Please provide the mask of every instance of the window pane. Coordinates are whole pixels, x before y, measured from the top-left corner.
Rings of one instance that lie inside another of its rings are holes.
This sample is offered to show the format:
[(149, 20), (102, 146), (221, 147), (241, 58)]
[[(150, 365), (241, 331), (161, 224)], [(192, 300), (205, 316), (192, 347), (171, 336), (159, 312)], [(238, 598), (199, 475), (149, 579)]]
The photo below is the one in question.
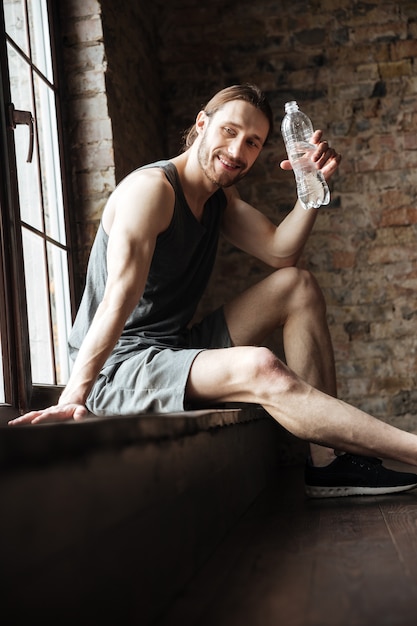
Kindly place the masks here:
[(53, 337), (55, 349), (55, 362), (56, 380), (57, 384), (65, 384), (68, 379), (70, 371), (70, 361), (68, 349), (67, 340), (72, 325), (71, 314), (67, 256), (65, 252), (54, 245), (48, 244), (49, 289), (52, 320)]
[(43, 239), (24, 228), (22, 230), (25, 274), (26, 283), (31, 360), (33, 384), (55, 384), (53, 366), (53, 349), (50, 328), (49, 305), (49, 295), (46, 263)]
[[(18, 125), (14, 131), (19, 193), (20, 212), (22, 220), (38, 229), (43, 231), (43, 222), (42, 218), (39, 179), (38, 152), (36, 148), (36, 131), (35, 135), (35, 145), (31, 164), (27, 162), (29, 143), (29, 127), (25, 125)], [(33, 112), (31, 73), (30, 66), (16, 52), (8, 43), (8, 55), (10, 76), (11, 94), (14, 105), (17, 110), (24, 110)]]
[(24, 0), (4, 0), (4, 10), (6, 30), (7, 33), (13, 40), (23, 51), (27, 55), (29, 56), (29, 48), (27, 36), (27, 26)]
[(71, 327), (70, 295), (67, 266), (67, 256), (65, 251), (52, 244), (47, 244), (48, 265), (46, 266), (44, 240), (39, 236), (24, 228), (22, 232), (23, 236), (24, 258), (28, 308), (32, 378), (34, 384), (65, 384), (69, 376), (71, 364), (68, 352), (67, 340)]
[(45, 227), (47, 235), (65, 245), (65, 231), (63, 205), (61, 177), (59, 154), (54, 92), (44, 81), (35, 75), (34, 78), (36, 105), (36, 118), (38, 138), (40, 149), (40, 154), (42, 178), (41, 178)]
[(16, 108), (27, 110), (33, 110), (31, 90), (31, 75), (30, 66), (20, 54), (19, 55), (9, 42), (7, 42), (7, 49), (10, 78), (10, 83), (12, 99), (15, 104)]
[(30, 31), (30, 38), (32, 61), (41, 72), (47, 77), (50, 82), (53, 82), (53, 76), (50, 49), (50, 43), (48, 19), (46, 0), (28, 0), (29, 27)]

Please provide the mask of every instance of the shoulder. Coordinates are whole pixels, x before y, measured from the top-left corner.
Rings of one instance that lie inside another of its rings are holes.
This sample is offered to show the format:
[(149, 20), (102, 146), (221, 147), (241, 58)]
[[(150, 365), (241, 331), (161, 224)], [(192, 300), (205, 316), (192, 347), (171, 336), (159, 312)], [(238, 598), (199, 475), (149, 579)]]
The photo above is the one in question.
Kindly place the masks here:
[(164, 230), (168, 226), (172, 217), (175, 201), (175, 193), (173, 187), (167, 179), (163, 170), (159, 167), (135, 170), (120, 182), (109, 198), (103, 213), (103, 226), (109, 233), (115, 219), (120, 220), (127, 220), (133, 223), (151, 220), (159, 230)]
[(165, 199), (174, 198), (174, 191), (165, 174), (163, 169), (159, 167), (153, 167), (136, 170), (127, 176), (116, 188), (112, 195), (116, 203), (123, 202), (127, 200), (139, 201), (144, 198)]

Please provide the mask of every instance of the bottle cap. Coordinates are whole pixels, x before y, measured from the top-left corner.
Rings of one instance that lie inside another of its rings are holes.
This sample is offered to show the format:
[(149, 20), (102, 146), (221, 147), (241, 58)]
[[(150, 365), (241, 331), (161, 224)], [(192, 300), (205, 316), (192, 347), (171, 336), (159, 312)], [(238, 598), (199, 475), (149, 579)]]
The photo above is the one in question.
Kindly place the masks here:
[(286, 113), (295, 111), (299, 109), (298, 105), (296, 101), (290, 101), (285, 104), (285, 111)]

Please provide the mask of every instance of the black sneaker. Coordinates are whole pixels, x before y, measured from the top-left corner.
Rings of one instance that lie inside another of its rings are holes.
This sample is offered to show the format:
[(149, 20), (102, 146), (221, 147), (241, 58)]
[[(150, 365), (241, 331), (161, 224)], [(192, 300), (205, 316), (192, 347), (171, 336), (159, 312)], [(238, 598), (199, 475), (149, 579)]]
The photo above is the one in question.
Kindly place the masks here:
[(334, 497), (358, 495), (379, 495), (407, 491), (417, 486), (417, 474), (395, 471), (383, 467), (381, 460), (373, 457), (358, 456), (347, 453), (336, 457), (329, 465), (322, 467), (314, 467), (308, 459), (305, 468), (305, 491), (307, 496), (314, 498)]

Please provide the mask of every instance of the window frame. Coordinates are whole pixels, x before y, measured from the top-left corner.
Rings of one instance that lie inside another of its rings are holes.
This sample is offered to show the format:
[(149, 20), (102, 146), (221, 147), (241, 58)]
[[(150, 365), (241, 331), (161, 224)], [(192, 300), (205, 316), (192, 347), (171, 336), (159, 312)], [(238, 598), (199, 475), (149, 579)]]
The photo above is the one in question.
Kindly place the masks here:
[[(0, 296), (4, 305), (4, 313), (0, 317), (0, 333), (3, 358), (3, 371), (5, 404), (0, 404), (0, 416), (20, 413), (56, 403), (64, 385), (41, 385), (32, 383), (28, 320), (23, 259), (23, 250), (20, 217), (16, 213), (19, 203), (13, 130), (10, 124), (8, 107), (11, 102), (10, 81), (8, 68), (3, 2), (0, 11), (0, 164)], [(55, 101), (58, 137), (59, 155), (61, 166), (64, 215), (64, 223), (67, 245), (68, 273), (71, 313), (73, 320), (75, 313), (74, 229), (70, 219), (69, 166), (66, 158), (67, 144), (64, 129), (62, 107), (65, 98), (60, 77), (64, 75), (62, 71), (62, 59), (59, 54), (61, 41), (57, 9), (53, 0), (47, 0)]]

